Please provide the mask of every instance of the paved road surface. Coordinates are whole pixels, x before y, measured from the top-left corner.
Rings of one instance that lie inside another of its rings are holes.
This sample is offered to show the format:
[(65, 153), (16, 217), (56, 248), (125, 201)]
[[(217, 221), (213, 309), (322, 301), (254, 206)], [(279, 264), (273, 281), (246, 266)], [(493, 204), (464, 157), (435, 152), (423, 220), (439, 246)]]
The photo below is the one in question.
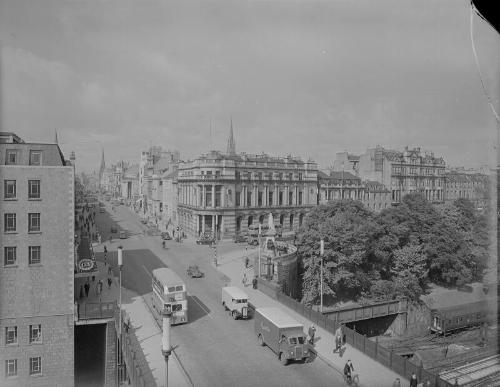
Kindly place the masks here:
[[(199, 246), (189, 241), (182, 243), (167, 241), (168, 249), (162, 249), (160, 237), (144, 236), (141, 231), (144, 227), (134, 213), (124, 206), (117, 206), (114, 213), (108, 205), (108, 213), (98, 214), (97, 221), (105, 240), (109, 238), (109, 232), (112, 223), (132, 234), (130, 238), (108, 244), (108, 260), (114, 267), (116, 263), (116, 247), (121, 243), (124, 248), (124, 267), (122, 273), (123, 286), (146, 297), (150, 297), (151, 287), (149, 273), (155, 268), (169, 266), (185, 280), (190, 295), (189, 306), (189, 323), (172, 327), (172, 345), (180, 345), (176, 352), (196, 386), (343, 386), (341, 375), (318, 359), (308, 364), (291, 364), (285, 367), (280, 364), (275, 354), (268, 347), (259, 347), (253, 329), (253, 320), (244, 321), (240, 320), (234, 321), (222, 307), (220, 299), (220, 289), (228, 280), (210, 265), (214, 252), (207, 246)], [(201, 279), (191, 279), (186, 276), (186, 267), (191, 264), (197, 264), (206, 275)], [(102, 259), (102, 246), (96, 247), (98, 259)]]

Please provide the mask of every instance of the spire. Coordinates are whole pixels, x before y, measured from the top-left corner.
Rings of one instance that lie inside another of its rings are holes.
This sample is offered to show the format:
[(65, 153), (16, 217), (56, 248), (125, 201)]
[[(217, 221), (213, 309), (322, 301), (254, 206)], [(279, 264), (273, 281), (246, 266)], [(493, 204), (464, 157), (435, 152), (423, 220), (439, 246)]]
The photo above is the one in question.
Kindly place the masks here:
[(58, 142), (57, 129), (55, 129), (55, 144), (58, 144)]
[(236, 153), (236, 145), (234, 140), (233, 125), (232, 121), (232, 117), (231, 116), (230, 125), (230, 132), (227, 144), (227, 148), (226, 153), (231, 155), (235, 155)]

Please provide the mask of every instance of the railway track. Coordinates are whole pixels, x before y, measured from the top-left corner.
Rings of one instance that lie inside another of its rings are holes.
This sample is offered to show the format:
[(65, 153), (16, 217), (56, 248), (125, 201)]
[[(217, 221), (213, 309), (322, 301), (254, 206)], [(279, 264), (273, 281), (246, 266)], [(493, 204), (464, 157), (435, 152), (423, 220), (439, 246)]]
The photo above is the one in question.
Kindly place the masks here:
[(477, 386), (491, 386), (494, 380), (500, 380), (500, 355), (493, 355), (480, 360), (457, 367), (451, 370), (444, 371), (439, 373), (440, 378), (453, 384), (456, 379), (459, 385), (468, 387)]

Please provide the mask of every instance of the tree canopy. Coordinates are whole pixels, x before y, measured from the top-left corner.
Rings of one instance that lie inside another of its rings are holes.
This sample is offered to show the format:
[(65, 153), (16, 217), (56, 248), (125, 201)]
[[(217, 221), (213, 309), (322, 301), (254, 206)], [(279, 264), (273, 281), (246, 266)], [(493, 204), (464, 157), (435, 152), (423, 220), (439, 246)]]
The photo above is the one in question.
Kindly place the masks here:
[(302, 265), (302, 301), (307, 304), (319, 303), (320, 239), (324, 240), (323, 294), (337, 301), (367, 297), (378, 299), (388, 299), (401, 296), (417, 299), (424, 291), (428, 281), (447, 286), (455, 286), (475, 280), (480, 280), (488, 261), (489, 229), (487, 214), (479, 214), (469, 200), (460, 199), (450, 204), (435, 206), (416, 193), (405, 196), (401, 204), (384, 210), (376, 215), (357, 201), (341, 200), (318, 206), (309, 213), (298, 233), (298, 252)]

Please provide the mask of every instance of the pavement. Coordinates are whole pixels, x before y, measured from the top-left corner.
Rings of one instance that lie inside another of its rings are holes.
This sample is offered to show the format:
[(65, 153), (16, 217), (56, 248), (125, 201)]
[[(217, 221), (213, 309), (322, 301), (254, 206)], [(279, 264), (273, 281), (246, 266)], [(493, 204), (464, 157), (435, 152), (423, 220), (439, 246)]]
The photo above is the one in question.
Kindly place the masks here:
[[(122, 307), (124, 318), (129, 317), (132, 330), (135, 334), (145, 359), (152, 373), (148, 379), (154, 379), (154, 383), (159, 387), (165, 386), (165, 361), (161, 351), (161, 338), (162, 332), (153, 317), (143, 297), (132, 291), (122, 288)], [(109, 265), (99, 261), (103, 253), (98, 251), (102, 251), (104, 244), (94, 244), (94, 251), (96, 251), (98, 271), (91, 274), (95, 276), (94, 282), (89, 278), (91, 285), (88, 297), (80, 297), (80, 286), (86, 282), (87, 278), (75, 278), (75, 295), (78, 304), (119, 301), (119, 278), (114, 276), (119, 274), (116, 266), (112, 266), (112, 275), (107, 274)], [(173, 387), (191, 387), (175, 355), (169, 358), (168, 367), (168, 386)], [(115, 263), (116, 249), (119, 243), (107, 244), (108, 252), (108, 262)], [(98, 282), (100, 278), (103, 283), (102, 292), (98, 292)], [(108, 287), (107, 278), (112, 278), (112, 285)]]
[[(317, 351), (318, 357), (335, 370), (342, 374), (344, 366), (347, 360), (351, 359), (355, 369), (354, 373), (359, 374), (360, 386), (391, 386), (396, 378), (400, 378), (402, 386), (409, 385), (409, 380), (403, 378), (398, 374), (367, 356), (347, 343), (342, 357), (337, 353), (333, 353), (334, 342), (334, 335), (322, 328), (316, 326), (315, 349)], [(256, 308), (272, 306), (280, 308), (302, 324), (307, 330), (312, 322), (284, 305), (261, 292), (252, 288), (251, 284), (251, 280), (254, 276), (254, 272), (252, 267), (244, 269), (244, 257), (253, 253), (256, 251), (250, 248), (247, 252), (244, 247), (238, 249), (234, 249), (224, 252), (229, 249), (223, 245), (231, 244), (234, 246), (233, 242), (221, 242), (221, 247), (218, 246), (218, 262), (217, 269), (231, 279), (230, 285), (239, 287), (247, 293), (250, 301)], [(248, 286), (243, 286), (242, 279), (245, 272), (249, 281)]]

